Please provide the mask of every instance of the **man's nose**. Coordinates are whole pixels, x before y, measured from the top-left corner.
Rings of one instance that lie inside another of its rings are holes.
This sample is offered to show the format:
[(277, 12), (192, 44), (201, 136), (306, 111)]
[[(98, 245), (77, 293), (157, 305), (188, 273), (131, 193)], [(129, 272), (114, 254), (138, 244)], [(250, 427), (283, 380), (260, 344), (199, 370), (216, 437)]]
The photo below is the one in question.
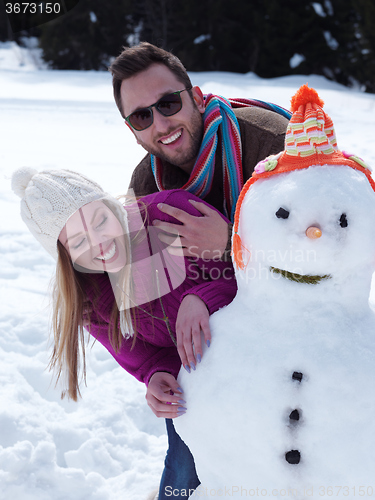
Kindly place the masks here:
[(162, 115), (157, 109), (153, 109), (153, 124), (155, 128), (159, 131), (165, 131), (168, 129), (170, 122), (170, 117)]

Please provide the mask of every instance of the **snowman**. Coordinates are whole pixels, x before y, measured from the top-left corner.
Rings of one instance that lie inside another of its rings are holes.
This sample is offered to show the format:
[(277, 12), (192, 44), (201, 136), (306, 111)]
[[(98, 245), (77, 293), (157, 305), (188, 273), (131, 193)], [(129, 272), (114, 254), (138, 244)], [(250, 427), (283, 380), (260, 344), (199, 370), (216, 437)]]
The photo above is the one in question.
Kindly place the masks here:
[(193, 495), (211, 498), (333, 498), (375, 497), (375, 316), (369, 305), (371, 280), (375, 265), (375, 186), (368, 168), (360, 158), (338, 150), (332, 120), (322, 109), (323, 103), (316, 91), (304, 85), (292, 99), (292, 117), (287, 130), (284, 151), (261, 162), (242, 190), (236, 209), (233, 243), (238, 292), (232, 303), (211, 316), (212, 345), (205, 350), (202, 362), (192, 374), (181, 371), (179, 381), (184, 390), (188, 411), (175, 421), (176, 430), (192, 451), (201, 484)]

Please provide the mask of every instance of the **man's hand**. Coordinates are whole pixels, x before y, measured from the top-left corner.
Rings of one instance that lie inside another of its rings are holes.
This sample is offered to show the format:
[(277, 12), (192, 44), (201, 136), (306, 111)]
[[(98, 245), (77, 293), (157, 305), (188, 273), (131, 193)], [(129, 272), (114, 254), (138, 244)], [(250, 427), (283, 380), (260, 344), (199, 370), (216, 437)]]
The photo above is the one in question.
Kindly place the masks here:
[(169, 245), (168, 251), (172, 254), (179, 254), (178, 238), (176, 241), (176, 236), (179, 235), (185, 257), (186, 256), (202, 258), (207, 260), (212, 259), (220, 259), (226, 249), (228, 238), (228, 225), (219, 213), (200, 202), (189, 200), (197, 210), (203, 214), (203, 217), (193, 216), (182, 210), (166, 204), (158, 204), (158, 209), (182, 222), (182, 225), (165, 222), (158, 220), (153, 221), (154, 226), (165, 232), (159, 234), (160, 240)]
[[(175, 418), (185, 413), (186, 412), (185, 401), (181, 399), (181, 395), (183, 392), (174, 376), (166, 372), (156, 372), (151, 377), (147, 388), (146, 397), (147, 402), (153, 412), (157, 417), (168, 418)], [(176, 395), (171, 395), (171, 391), (175, 394)]]
[[(204, 302), (197, 295), (189, 294), (184, 297), (182, 301), (177, 315), (176, 324), (177, 348), (183, 365), (189, 373), (191, 368), (195, 370), (196, 364), (200, 362), (203, 354), (201, 340), (201, 331), (202, 329), (207, 346), (211, 344), (211, 334), (209, 326), (209, 312)], [(195, 355), (194, 357), (193, 345), (194, 343)]]

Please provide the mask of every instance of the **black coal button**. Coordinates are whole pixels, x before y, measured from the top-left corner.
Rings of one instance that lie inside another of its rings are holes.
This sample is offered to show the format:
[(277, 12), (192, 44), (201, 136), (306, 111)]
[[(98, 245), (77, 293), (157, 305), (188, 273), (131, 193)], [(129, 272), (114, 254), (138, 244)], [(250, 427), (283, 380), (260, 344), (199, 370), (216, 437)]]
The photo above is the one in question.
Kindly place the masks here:
[(292, 411), (289, 416), (289, 419), (295, 421), (299, 421), (300, 417), (300, 414), (298, 410), (296, 409)]
[(302, 381), (303, 375), (301, 372), (293, 372), (292, 379), (295, 380), (299, 381), (300, 382)]
[(301, 455), (299, 451), (297, 450), (291, 450), (286, 453), (285, 456), (286, 461), (290, 464), (298, 464), (300, 463)]

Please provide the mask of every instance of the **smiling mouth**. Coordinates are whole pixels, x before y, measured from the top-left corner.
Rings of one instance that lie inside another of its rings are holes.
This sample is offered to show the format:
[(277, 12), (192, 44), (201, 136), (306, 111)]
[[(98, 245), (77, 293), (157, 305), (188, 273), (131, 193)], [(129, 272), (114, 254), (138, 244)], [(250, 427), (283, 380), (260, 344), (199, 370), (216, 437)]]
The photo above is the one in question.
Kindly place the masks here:
[(303, 275), (291, 272), (270, 266), (270, 271), (276, 274), (278, 274), (291, 281), (302, 283), (312, 284), (314, 285), (320, 283), (321, 281), (331, 279), (331, 275)]
[(116, 252), (116, 244), (114, 240), (106, 252), (107, 253), (102, 253), (98, 256), (94, 258), (98, 260), (99, 260), (104, 262), (109, 260), (114, 257), (114, 256)]
[(168, 145), (174, 142), (181, 137), (182, 133), (182, 129), (181, 129), (166, 139), (162, 140), (160, 140), (161, 143), (165, 145)]

